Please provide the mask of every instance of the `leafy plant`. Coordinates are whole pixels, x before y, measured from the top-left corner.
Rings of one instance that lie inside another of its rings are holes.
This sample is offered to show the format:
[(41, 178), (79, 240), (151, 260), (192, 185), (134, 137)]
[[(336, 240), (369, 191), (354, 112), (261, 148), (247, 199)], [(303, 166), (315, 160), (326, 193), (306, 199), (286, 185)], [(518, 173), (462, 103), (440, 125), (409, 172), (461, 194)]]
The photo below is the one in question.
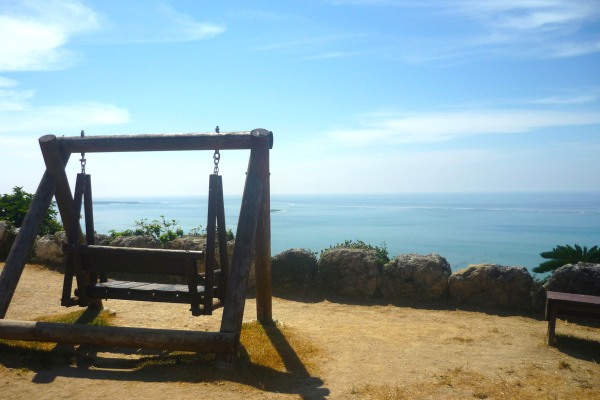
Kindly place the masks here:
[[(175, 219), (168, 220), (162, 215), (160, 215), (161, 220), (154, 220), (150, 222), (145, 218), (134, 222), (137, 228), (133, 229), (127, 229), (122, 231), (110, 230), (109, 233), (111, 241), (120, 236), (139, 236), (146, 235), (151, 236), (163, 244), (173, 240), (184, 236), (184, 232)], [(192, 236), (205, 237), (207, 232), (200, 226), (193, 228), (189, 231), (188, 235)], [(234, 235), (230, 228), (226, 233), (227, 240), (234, 240)]]
[(537, 267), (533, 268), (533, 272), (540, 273), (552, 272), (563, 265), (570, 264), (574, 264), (580, 262), (585, 262), (600, 263), (600, 253), (598, 246), (594, 246), (589, 249), (575, 244), (573, 248), (568, 244), (564, 246), (558, 245), (551, 251), (539, 253), (542, 258), (548, 259), (548, 261), (543, 262)]
[(163, 244), (173, 240), (184, 235), (184, 232), (182, 228), (178, 226), (178, 222), (173, 219), (169, 221), (162, 215), (160, 215), (161, 220), (154, 220), (150, 222), (145, 218), (134, 222), (137, 227), (133, 230), (129, 229), (122, 231), (109, 230), (109, 234), (112, 239), (121, 236), (151, 236)]
[[(342, 248), (361, 249), (372, 250), (376, 252), (377, 258), (377, 264), (381, 267), (390, 261), (388, 251), (385, 242), (382, 243), (381, 246), (375, 246), (368, 244), (363, 241), (359, 240), (354, 241), (352, 240), (345, 240), (344, 242), (335, 244), (327, 249)], [(321, 253), (323, 253), (324, 249)]]
[[(13, 187), (13, 194), (4, 194), (0, 196), (0, 220), (5, 220), (14, 227), (19, 228), (22, 224), (26, 214), (31, 204), (33, 198), (33, 194), (24, 191), (22, 187)], [(58, 213), (55, 207), (55, 203), (52, 202), (44, 217), (40, 230), (40, 234), (44, 235), (49, 234), (54, 234), (62, 229), (62, 224), (58, 222), (57, 217)]]

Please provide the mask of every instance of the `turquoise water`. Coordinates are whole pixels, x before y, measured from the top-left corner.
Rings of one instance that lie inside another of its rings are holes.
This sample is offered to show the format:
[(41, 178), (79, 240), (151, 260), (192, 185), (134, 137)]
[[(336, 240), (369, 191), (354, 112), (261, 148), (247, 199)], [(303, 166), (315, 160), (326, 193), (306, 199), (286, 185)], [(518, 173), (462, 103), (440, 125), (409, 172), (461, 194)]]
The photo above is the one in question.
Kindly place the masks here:
[[(391, 256), (407, 253), (438, 253), (449, 261), (454, 270), (470, 264), (484, 262), (523, 266), (531, 269), (544, 260), (538, 254), (560, 244), (578, 244), (592, 246), (600, 243), (600, 193), (503, 193), (499, 194), (437, 194), (339, 195), (273, 195), (271, 201), (272, 255), (290, 248), (303, 247), (316, 252), (348, 239), (361, 240), (374, 245), (386, 245)], [(167, 219), (175, 219), (186, 232), (199, 225), (206, 226), (207, 198), (97, 199), (94, 205), (96, 231), (106, 234), (110, 229), (121, 230), (135, 227), (134, 221), (144, 218), (152, 220), (164, 215)], [(235, 231), (240, 205), (240, 196), (230, 196), (225, 199), (227, 226)]]

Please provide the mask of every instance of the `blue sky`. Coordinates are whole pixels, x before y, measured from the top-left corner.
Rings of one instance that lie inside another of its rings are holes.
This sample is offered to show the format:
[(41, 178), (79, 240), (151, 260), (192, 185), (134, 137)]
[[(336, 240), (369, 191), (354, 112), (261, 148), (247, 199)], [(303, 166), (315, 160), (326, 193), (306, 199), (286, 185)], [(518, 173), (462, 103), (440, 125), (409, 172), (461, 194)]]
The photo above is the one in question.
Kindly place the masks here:
[[(238, 1), (89, 1), (67, 0), (29, 1), (0, 1), (0, 194), (20, 185), (33, 193), (45, 168), (36, 139), (45, 134), (72, 136), (85, 129), (87, 135), (198, 132), (249, 130), (260, 127), (274, 131), (275, 138), (271, 164), (272, 193), (504, 192), (600, 190), (600, 2), (587, 0), (417, 1), (372, 0)], [(96, 196), (205, 195), (207, 177), (212, 171), (212, 154), (201, 153), (89, 154), (87, 170), (93, 175)], [(242, 150), (222, 153), (221, 166), (227, 193), (241, 193), (248, 154)], [(72, 180), (78, 168), (76, 156), (68, 166)]]

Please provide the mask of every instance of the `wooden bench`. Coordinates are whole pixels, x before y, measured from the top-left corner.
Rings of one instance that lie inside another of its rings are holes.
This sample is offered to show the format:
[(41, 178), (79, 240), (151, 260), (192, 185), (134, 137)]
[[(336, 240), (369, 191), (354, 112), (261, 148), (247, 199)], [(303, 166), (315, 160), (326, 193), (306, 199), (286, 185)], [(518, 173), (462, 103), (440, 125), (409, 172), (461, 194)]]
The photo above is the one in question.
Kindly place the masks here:
[[(222, 305), (221, 299), (223, 298), (222, 287), (219, 283), (220, 270), (199, 272), (198, 264), (205, 259), (205, 251), (168, 250), (162, 249), (129, 248), (89, 245), (64, 246), (69, 257), (73, 272), (78, 278), (78, 287), (75, 298), (70, 298), (70, 287), (63, 294), (63, 305), (74, 305), (87, 306), (90, 300), (114, 299), (159, 302), (184, 303), (190, 304), (193, 315), (210, 315), (214, 309)], [(101, 279), (99, 283), (96, 276), (109, 275), (115, 272), (141, 276), (138, 281), (107, 280)], [(185, 284), (174, 284), (150, 282), (149, 275), (155, 275), (179, 277)], [(82, 276), (90, 277), (84, 285), (79, 282)]]
[(575, 294), (558, 292), (548, 291), (547, 294), (545, 314), (545, 318), (548, 322), (548, 335), (547, 339), (549, 345), (555, 345), (555, 335), (556, 319), (558, 315), (590, 316), (595, 317), (600, 317), (600, 296), (595, 296)]

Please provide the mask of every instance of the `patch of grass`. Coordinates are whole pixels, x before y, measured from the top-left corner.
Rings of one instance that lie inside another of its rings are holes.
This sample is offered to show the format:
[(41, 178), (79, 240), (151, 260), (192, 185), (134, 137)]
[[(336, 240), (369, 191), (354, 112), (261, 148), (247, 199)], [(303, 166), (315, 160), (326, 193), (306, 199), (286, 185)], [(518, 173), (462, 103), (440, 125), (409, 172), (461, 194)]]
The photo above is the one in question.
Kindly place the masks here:
[(283, 372), (293, 370), (303, 369), (306, 371), (317, 369), (314, 360), (320, 351), (309, 341), (300, 335), (296, 334), (292, 329), (280, 323), (276, 322), (270, 325), (265, 325), (258, 322), (243, 323), (240, 341), (246, 353), (247, 360), (251, 363), (277, 371)]
[[(27, 367), (19, 368), (22, 370), (32, 370), (49, 369), (57, 366), (70, 364), (74, 358), (73, 346), (61, 346), (55, 343), (30, 341), (0, 339), (0, 354), (7, 357), (7, 361), (9, 364), (14, 360), (18, 360)], [(91, 310), (80, 310), (65, 314), (61, 314), (37, 317), (35, 320), (41, 322), (49, 322), (71, 324), (80, 323), (84, 323), (92, 325), (110, 325), (114, 315), (106, 311), (98, 312)]]
[(457, 336), (455, 337), (453, 337), (452, 340), (465, 344), (472, 344), (474, 341), (475, 340), (471, 337), (467, 337)]
[(566, 369), (570, 370), (571, 368), (571, 364), (568, 362), (564, 360), (560, 360), (558, 364), (558, 368), (562, 370)]

